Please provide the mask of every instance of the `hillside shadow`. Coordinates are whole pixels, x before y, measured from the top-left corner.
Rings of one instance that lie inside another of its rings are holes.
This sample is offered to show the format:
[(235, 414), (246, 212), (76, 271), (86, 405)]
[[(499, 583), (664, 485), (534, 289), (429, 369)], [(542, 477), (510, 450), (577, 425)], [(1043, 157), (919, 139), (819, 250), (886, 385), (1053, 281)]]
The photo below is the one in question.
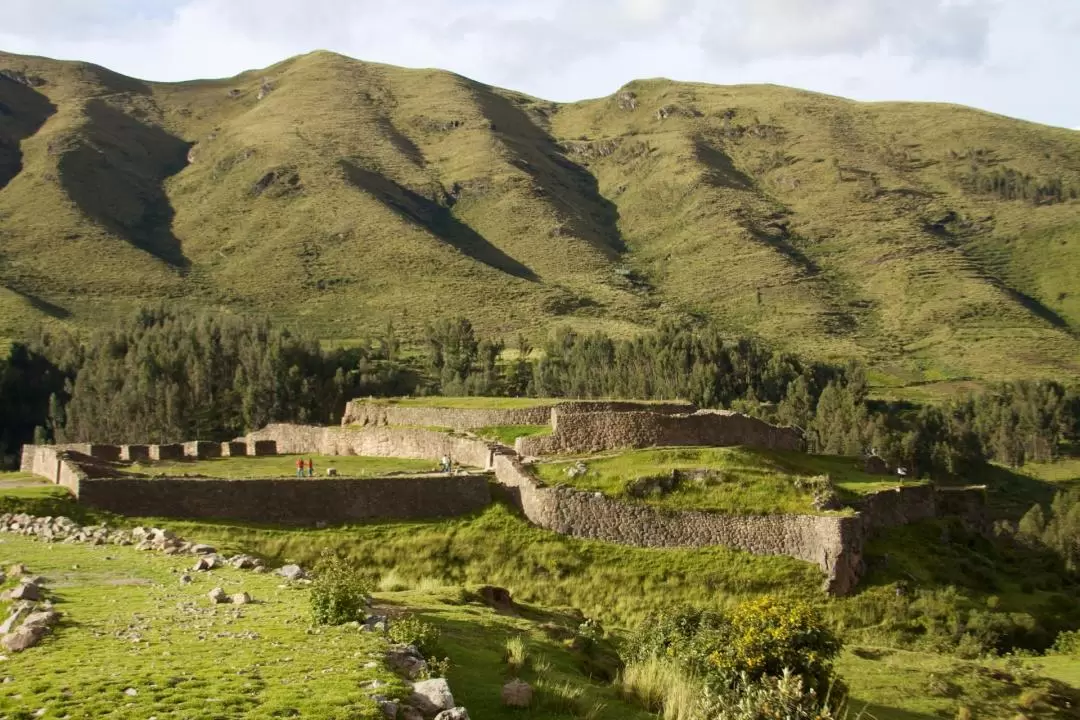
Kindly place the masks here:
[(1071, 331), (1071, 327), (1065, 319), (1053, 310), (1034, 298), (1020, 291), (1002, 284), (1000, 286), (1013, 300), (1038, 317), (1056, 328)]
[(427, 162), (422, 150), (407, 136), (398, 129), (389, 118), (382, 116), (377, 122), (379, 129), (389, 140), (395, 149), (419, 167), (425, 166)]
[(524, 280), (537, 281), (538, 277), (532, 270), (505, 253), (469, 226), (453, 216), (449, 209), (378, 173), (368, 170), (348, 161), (342, 160), (338, 162), (350, 184), (359, 189), (374, 196), (403, 218), (427, 230), (473, 259), (495, 269)]
[(554, 138), (533, 122), (525, 111), (486, 85), (467, 81), (481, 112), (489, 120), (491, 131), (514, 156), (511, 164), (527, 173), (538, 187), (536, 193), (556, 208), (560, 220), (566, 220), (573, 234), (589, 242), (609, 256), (623, 252), (628, 249), (618, 227), (619, 215), (617, 206), (600, 193), (597, 178), (582, 166), (571, 161), (563, 154)]
[(164, 181), (184, 168), (190, 144), (156, 126), (140, 122), (101, 100), (91, 100), (85, 109), (89, 120), (75, 147), (64, 152), (58, 164), (61, 185), (83, 213), (106, 229), (176, 269), (184, 271), (191, 265), (171, 227), (175, 212), (164, 190)]
[(712, 187), (749, 191), (755, 189), (755, 183), (750, 177), (736, 168), (728, 155), (699, 138), (695, 142), (695, 154), (698, 160), (709, 169), (706, 175), (706, 179)]
[(45, 95), (32, 88), (0, 75), (0, 191), (23, 170), (22, 159), (21, 142), (34, 135), (57, 110)]
[(63, 307), (50, 302), (38, 296), (20, 289), (7, 283), (0, 283), (0, 286), (19, 296), (36, 310), (52, 318), (62, 320), (68, 319), (73, 315), (70, 311)]
[(852, 717), (862, 718), (864, 720), (940, 720), (939, 716), (916, 712), (908, 711), (869, 702), (853, 697), (848, 700), (848, 707), (853, 714)]

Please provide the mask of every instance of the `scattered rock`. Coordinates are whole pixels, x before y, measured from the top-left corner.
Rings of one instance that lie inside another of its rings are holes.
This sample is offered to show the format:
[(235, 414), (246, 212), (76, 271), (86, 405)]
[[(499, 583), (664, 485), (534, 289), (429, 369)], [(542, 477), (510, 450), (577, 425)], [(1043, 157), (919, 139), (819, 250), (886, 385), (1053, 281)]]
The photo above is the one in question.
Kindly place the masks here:
[(289, 580), (297, 580), (306, 578), (306, 574), (302, 568), (298, 565), (292, 564), (284, 566), (278, 570), (277, 574)]
[(386, 660), (391, 669), (411, 679), (415, 679), (428, 669), (426, 661), (414, 646), (408, 646), (393, 646), (387, 651)]
[(477, 593), (483, 603), (494, 608), (504, 610), (511, 610), (514, 606), (510, 591), (504, 588), (495, 586), (482, 586), (477, 591)]
[(15, 600), (26, 600), (35, 601), (43, 599), (43, 594), (40, 587), (34, 583), (26, 582), (19, 585), (10, 592), (10, 599)]
[(450, 710), (456, 706), (448, 684), (442, 677), (413, 683), (413, 690), (408, 699), (409, 704), (418, 709), (426, 715), (434, 715), (444, 710)]
[(399, 705), (396, 701), (390, 700), (382, 700), (378, 702), (379, 708), (383, 715), (390, 720), (394, 720), (398, 714)]
[(46, 632), (46, 628), (39, 626), (23, 626), (11, 633), (4, 636), (0, 642), (6, 651), (13, 652), (20, 652), (36, 645), (42, 638)]
[(33, 627), (50, 628), (60, 621), (60, 613), (54, 610), (45, 610), (32, 613), (25, 618), (22, 625), (23, 628)]
[(617, 94), (616, 99), (619, 108), (628, 111), (632, 111), (636, 109), (637, 105), (636, 94), (631, 91), (624, 91)]
[(17, 563), (12, 565), (8, 568), (7, 576), (13, 578), (19, 578), (27, 572), (25, 565), (21, 563)]
[(192, 554), (207, 555), (216, 553), (216, 550), (212, 546), (204, 544), (195, 544), (191, 546), (190, 551)]
[(241, 605), (247, 604), (251, 602), (251, 596), (246, 592), (241, 592), (232, 595), (230, 599), (231, 599), (232, 604)]
[(229, 597), (221, 587), (215, 587), (207, 594), (212, 604), (217, 604), (225, 603), (229, 602)]
[(401, 720), (425, 720), (423, 713), (418, 709), (408, 705), (403, 705), (400, 710), (400, 716)]
[(22, 620), (30, 611), (32, 606), (24, 603), (18, 605), (8, 617), (0, 626), (0, 635), (5, 635), (10, 633), (20, 624)]
[(131, 697), (134, 697), (138, 695), (137, 689), (130, 687), (124, 690), (124, 694)]
[(435, 716), (434, 720), (470, 720), (466, 708), (462, 707), (456, 707), (445, 711), (444, 711)]
[(502, 686), (501, 696), (503, 704), (508, 707), (521, 708), (528, 707), (531, 703), (533, 691), (532, 687), (527, 683), (519, 679), (514, 679)]
[(181, 584), (190, 584), (193, 580), (192, 576), (186, 573), (180, 576), (180, 580)]

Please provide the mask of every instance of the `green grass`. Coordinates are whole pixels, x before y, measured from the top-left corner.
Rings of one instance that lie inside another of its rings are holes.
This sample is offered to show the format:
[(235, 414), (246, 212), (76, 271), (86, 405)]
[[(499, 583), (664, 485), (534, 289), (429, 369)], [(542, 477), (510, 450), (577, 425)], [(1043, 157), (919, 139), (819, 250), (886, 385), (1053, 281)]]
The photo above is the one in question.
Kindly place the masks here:
[[(417, 339), (428, 320), (445, 315), (469, 314), (481, 332), (512, 339), (519, 331), (535, 340), (559, 325), (629, 337), (662, 321), (710, 320), (820, 358), (860, 357), (884, 374), (918, 383), (1080, 375), (1078, 200), (1043, 206), (986, 196), (965, 183), (974, 162), (984, 173), (1008, 169), (1080, 187), (1078, 134), (943, 104), (862, 103), (771, 85), (716, 86), (660, 80), (632, 81), (635, 109), (621, 109), (613, 96), (562, 105), (491, 87), (443, 71), (394, 68), (318, 51), (228, 79), (148, 84), (76, 63), (0, 54), (0, 66), (43, 76), (48, 82), (36, 91), (6, 83), (0, 98), (14, 113), (0, 131), (5, 145), (20, 148), (22, 166), (1, 193), (0, 338), (17, 338), (41, 325), (106, 326), (135, 307), (167, 296), (182, 310), (261, 311), (333, 343), (358, 339), (392, 321), (403, 338)], [(255, 184), (272, 171), (300, 178), (296, 186), (276, 180), (261, 194)], [(264, 77), (274, 90), (256, 101)]]
[(375, 477), (393, 473), (408, 473), (427, 472), (437, 470), (437, 463), (428, 460), (358, 456), (276, 455), (278, 456), (236, 457), (202, 460), (160, 461), (134, 464), (124, 468), (134, 472), (158, 476), (196, 475), (216, 478), (239, 479), (286, 477), (296, 477), (296, 459), (313, 460), (316, 478), (327, 478), (326, 471), (332, 467), (337, 469), (339, 477)]
[[(813, 491), (807, 486), (797, 487), (798, 482), (806, 483), (816, 476), (829, 475), (845, 499), (853, 500), (863, 495), (894, 487), (896, 482), (864, 473), (857, 466), (857, 459), (745, 448), (702, 448), (686, 447), (642, 450), (615, 455), (581, 458), (589, 469), (585, 475), (572, 478), (565, 472), (580, 459), (541, 463), (533, 466), (540, 478), (549, 484), (566, 484), (583, 489), (599, 491), (611, 496), (671, 509), (695, 509), (737, 514), (813, 513)], [(674, 491), (641, 498), (630, 497), (627, 492), (627, 485), (642, 478), (668, 476), (675, 469), (686, 471), (708, 469), (714, 476), (704, 482), (691, 480), (682, 482)]]
[[(185, 586), (179, 582), (180, 573), (191, 564), (191, 558), (174, 558), (119, 546), (49, 545), (5, 534), (0, 545), (0, 566), (20, 561), (34, 572), (45, 576), (65, 620), (56, 632), (35, 649), (8, 656), (3, 672), (9, 679), (0, 691), (0, 714), (13, 718), (29, 717), (41, 707), (46, 718), (198, 718), (294, 716), (329, 718), (378, 718), (378, 713), (359, 685), (377, 677), (403, 692), (400, 682), (383, 668), (365, 669), (367, 660), (377, 660), (382, 646), (378, 637), (343, 628), (309, 629), (307, 590), (281, 587), (280, 578), (229, 569), (194, 575), (194, 582)], [(205, 593), (217, 585), (232, 593), (247, 590), (256, 602), (247, 606), (210, 605)], [(138, 695), (124, 694), (131, 687)]]
[(552, 430), (551, 425), (513, 425), (509, 426), (493, 426), (478, 428), (471, 432), (483, 438), (497, 441), (512, 448), (518, 437), (533, 437), (551, 434)]
[[(942, 655), (868, 646), (852, 646), (845, 651), (836, 666), (849, 686), (852, 695), (848, 705), (853, 718), (860, 711), (877, 720), (930, 720), (936, 718), (955, 718), (964, 707), (976, 718), (991, 720), (1013, 720), (1018, 717), (1075, 718), (1077, 711), (1057, 711), (1037, 701), (1050, 689), (1060, 692), (1061, 687), (1053, 687), (1050, 677), (1062, 682), (1053, 671), (1017, 672), (1018, 666), (1004, 667), (1004, 663), (966, 661)], [(1046, 664), (1041, 658), (1036, 662), (1019, 664), (1032, 667)], [(1075, 683), (1071, 690), (1074, 704), (1079, 694)]]

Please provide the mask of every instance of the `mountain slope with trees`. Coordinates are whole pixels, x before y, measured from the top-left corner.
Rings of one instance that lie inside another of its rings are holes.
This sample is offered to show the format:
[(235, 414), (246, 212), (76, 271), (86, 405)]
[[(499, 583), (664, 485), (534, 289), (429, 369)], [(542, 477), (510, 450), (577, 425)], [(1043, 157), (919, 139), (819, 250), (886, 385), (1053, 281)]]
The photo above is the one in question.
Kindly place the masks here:
[(898, 384), (956, 378), (1080, 377), (1080, 134), (952, 106), (905, 103), (862, 103), (776, 86), (714, 86), (658, 80), (634, 81), (609, 97), (569, 104), (547, 102), (436, 70), (405, 70), (318, 51), (230, 79), (150, 84), (96, 66), (0, 53), (0, 335), (14, 340), (41, 323), (100, 326), (162, 299), (178, 309), (266, 314), (330, 340), (349, 342), (393, 321), (403, 337), (418, 338), (434, 316), (468, 315), (487, 336), (544, 338), (553, 324), (629, 337), (666, 320), (715, 323), (735, 335), (755, 335), (783, 348), (821, 359), (862, 358), (876, 381)]

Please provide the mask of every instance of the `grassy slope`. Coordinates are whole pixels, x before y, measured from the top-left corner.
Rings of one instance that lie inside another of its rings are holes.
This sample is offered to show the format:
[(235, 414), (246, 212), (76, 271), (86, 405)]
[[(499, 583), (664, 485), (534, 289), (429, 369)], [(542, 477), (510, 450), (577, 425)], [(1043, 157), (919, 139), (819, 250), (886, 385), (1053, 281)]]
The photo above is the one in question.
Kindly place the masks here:
[[(895, 600), (887, 574), (916, 566), (964, 569), (948, 580), (962, 587), (981, 584), (967, 565), (981, 558), (984, 548), (951, 550), (956, 556), (900, 553), (884, 574), (875, 570), (860, 596), (827, 602), (818, 592), (819, 574), (807, 565), (780, 558), (760, 558), (716, 548), (700, 550), (642, 550), (574, 540), (532, 528), (497, 506), (479, 517), (424, 523), (381, 523), (318, 531), (195, 523), (168, 523), (185, 536), (217, 543), (218, 549), (255, 551), (280, 560), (311, 561), (324, 546), (345, 549), (393, 588), (376, 596), (390, 610), (413, 609), (442, 629), (439, 653), (449, 655), (454, 665), (450, 675), (456, 697), (477, 714), (498, 715), (497, 689), (507, 675), (502, 648), (508, 636), (524, 636), (534, 661), (546, 657), (551, 664), (534, 662), (524, 676), (530, 681), (547, 677), (544, 705), (528, 717), (544, 718), (581, 717), (598, 704), (604, 705), (597, 718), (638, 717), (600, 683), (582, 678), (580, 658), (555, 642), (536, 623), (572, 624), (573, 614), (558, 608), (576, 607), (614, 629), (631, 627), (650, 610), (684, 602), (709, 607), (726, 607), (739, 599), (765, 592), (799, 595), (822, 605), (829, 617), (847, 627), (850, 646), (838, 666), (851, 687), (855, 712), (869, 702), (868, 711), (879, 720), (917, 720), (954, 716), (960, 706), (977, 710), (976, 717), (1009, 718), (1015, 716), (1022, 687), (985, 671), (995, 663), (971, 662), (929, 652), (914, 652), (884, 648), (876, 614)], [(88, 568), (99, 561), (106, 549), (65, 546), (45, 547), (5, 535), (9, 556), (32, 560), (34, 570), (53, 565), (65, 570), (73, 560)], [(518, 617), (496, 614), (472, 604), (462, 604), (460, 591), (447, 585), (494, 583), (510, 588), (517, 601), (531, 604)], [(3, 508), (72, 515), (80, 510), (54, 488), (9, 489), (3, 484)], [(1037, 673), (1075, 683), (1075, 658), (1047, 657), (1028, 662)], [(555, 712), (558, 685), (582, 693), (573, 711)], [(1011, 583), (1023, 572), (1017, 563), (989, 559)], [(57, 693), (63, 681), (37, 683), (35, 694)], [(1017, 594), (1000, 597), (1001, 608), (1023, 610)], [(134, 554), (137, 571), (157, 566), (143, 553)], [(1052, 598), (1039, 590), (1027, 603), (1032, 610)], [(297, 594), (273, 590), (269, 596), (293, 603)], [(297, 704), (299, 697), (283, 690), (278, 696), (283, 703)], [(991, 588), (973, 593), (974, 602), (986, 604), (983, 595), (997, 590)], [(63, 635), (41, 647), (47, 653), (58, 647)], [(231, 679), (213, 676), (208, 689)], [(87, 553), (91, 560), (63, 555), (69, 552)], [(215, 656), (208, 654), (198, 662), (212, 662)], [(167, 573), (168, 559), (157, 573)], [(36, 662), (53, 662), (55, 655)]]
[[(1006, 167), (1080, 187), (1080, 141), (1075, 134), (953, 106), (861, 103), (773, 86), (720, 87), (655, 80), (631, 83), (636, 108), (624, 110), (614, 97), (561, 106), (482, 85), (446, 72), (383, 67), (320, 51), (226, 80), (146, 84), (88, 65), (0, 54), (0, 66), (43, 76), (48, 83), (35, 89), (0, 80), (0, 101), (15, 112), (0, 118), (0, 132), (20, 156), (0, 159), (0, 335), (11, 336), (41, 322), (103, 323), (139, 302), (164, 298), (187, 306), (266, 311), (334, 339), (349, 339), (392, 318), (408, 334), (441, 313), (468, 313), (485, 331), (542, 333), (556, 320), (626, 335), (663, 318), (707, 317), (817, 355), (860, 355), (872, 361), (884, 383), (1031, 375), (1078, 375), (1080, 300), (1071, 280), (1080, 274), (1080, 201), (1037, 207), (1021, 201), (994, 201), (965, 189), (969, 149), (982, 148), (981, 170)], [(273, 85), (267, 98), (256, 100), (263, 77)]]
[(616, 455), (581, 458), (589, 468), (585, 475), (572, 478), (565, 473), (578, 459), (541, 463), (534, 466), (539, 477), (549, 484), (566, 484), (626, 499), (626, 485), (642, 478), (665, 476), (675, 469), (687, 471), (706, 469), (719, 473), (720, 482), (704, 485), (690, 481), (682, 484), (675, 491), (642, 499), (649, 504), (674, 509), (698, 509), (732, 513), (816, 513), (812, 507), (813, 491), (796, 487), (796, 480), (808, 480), (821, 475), (829, 475), (846, 500), (854, 500), (862, 495), (895, 487), (896, 483), (882, 477), (866, 474), (858, 468), (856, 459), (769, 451), (747, 448), (667, 448), (635, 451)]

